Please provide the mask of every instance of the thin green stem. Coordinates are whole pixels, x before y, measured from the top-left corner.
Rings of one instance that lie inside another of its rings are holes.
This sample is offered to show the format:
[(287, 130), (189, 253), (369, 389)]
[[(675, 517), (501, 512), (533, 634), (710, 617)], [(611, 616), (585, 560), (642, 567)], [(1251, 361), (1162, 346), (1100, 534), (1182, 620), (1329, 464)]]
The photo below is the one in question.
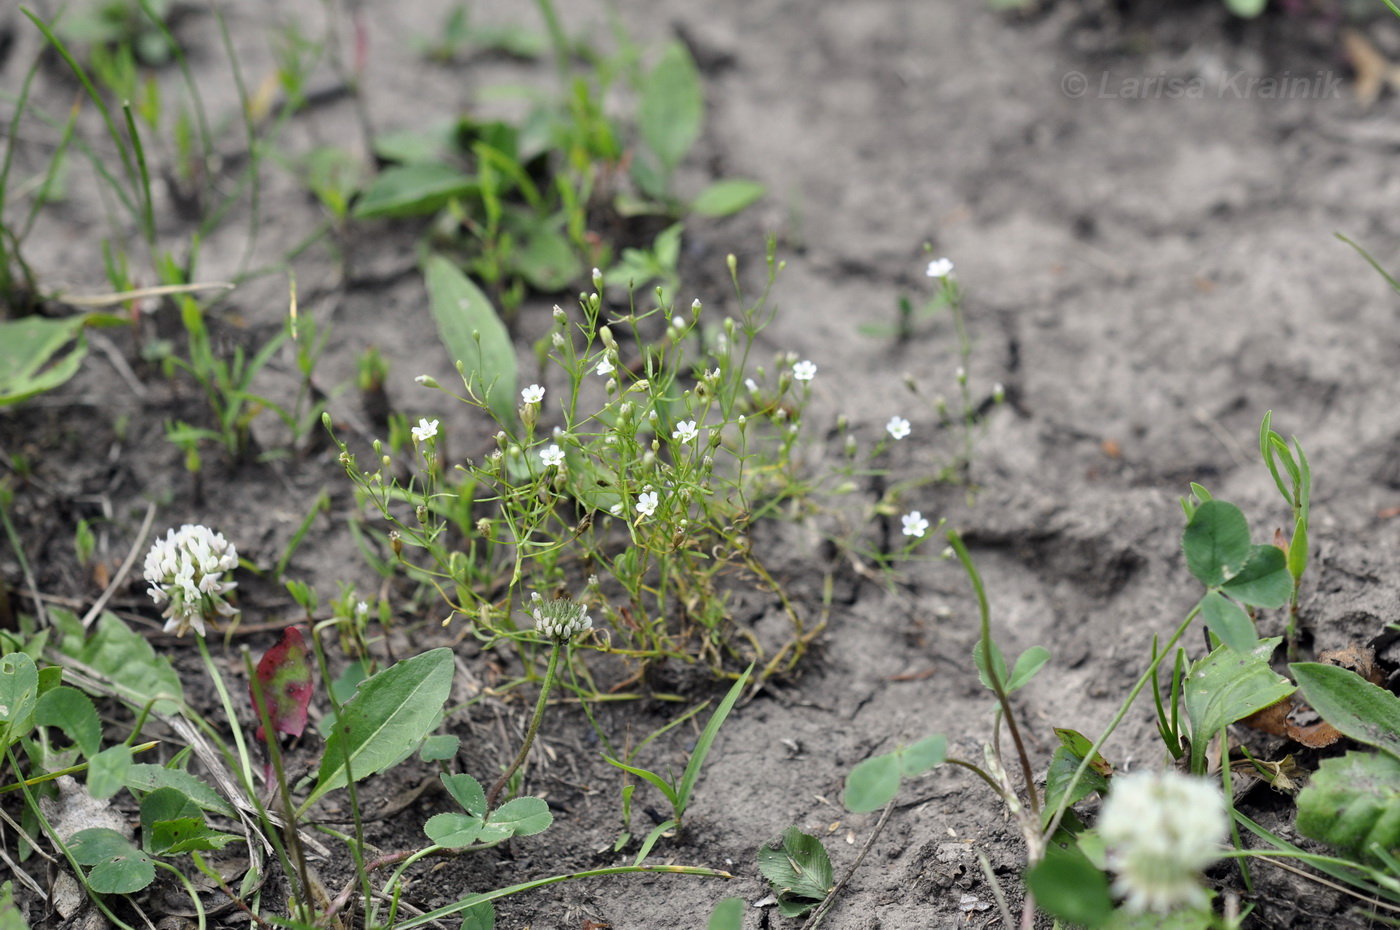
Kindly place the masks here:
[(221, 700), (238, 753), (238, 759), (244, 787), (251, 797), (257, 793), (251, 767), (251, 760), (237, 714), (230, 695), (222, 678), (210, 655), (204, 636), (196, 634), (196, 639), (201, 654)]
[(153, 865), (166, 870), (175, 875), (183, 885), (195, 908), (198, 930), (206, 930), (206, 917), (203, 904), (197, 892), (188, 878), (179, 869), (168, 863), (154, 858), (150, 860)]
[(539, 729), (547, 704), (547, 700), (557, 669), (563, 642), (556, 638), (552, 644), (549, 661), (534, 714), (528, 729), (520, 752), (512, 764), (494, 784), (487, 795), (486, 806), (488, 813), (495, 807), (495, 802), (509, 780), (523, 764)]

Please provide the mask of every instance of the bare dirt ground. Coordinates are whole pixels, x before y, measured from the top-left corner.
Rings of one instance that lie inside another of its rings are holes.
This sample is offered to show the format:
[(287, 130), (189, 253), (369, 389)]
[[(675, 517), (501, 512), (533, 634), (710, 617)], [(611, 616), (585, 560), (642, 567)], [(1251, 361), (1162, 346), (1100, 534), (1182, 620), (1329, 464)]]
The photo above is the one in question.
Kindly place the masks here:
[[(1400, 104), (1391, 96), (1364, 112), (1353, 98), (1335, 20), (1311, 14), (1232, 23), (1214, 2), (1150, 11), (1064, 1), (1031, 18), (1003, 18), (976, 0), (621, 2), (617, 12), (639, 42), (683, 35), (706, 75), (708, 130), (680, 183), (694, 194), (712, 173), (763, 180), (769, 197), (735, 219), (698, 224), (686, 242), (685, 287), (717, 314), (726, 309), (723, 256), (731, 251), (756, 283), (765, 233), (776, 232), (786, 265), (766, 346), (816, 361), (814, 423), (847, 414), (870, 441), (894, 413), (911, 419), (915, 438), (895, 446), (888, 466), (905, 477), (929, 471), (949, 452), (929, 399), (954, 392), (955, 341), (945, 319), (926, 324), (904, 345), (856, 334), (857, 322), (893, 320), (896, 296), (924, 289), (922, 242), (953, 259), (969, 295), (973, 382), (984, 397), (999, 380), (1009, 403), (990, 412), (972, 469), (974, 504), (962, 488), (924, 487), (907, 502), (962, 529), (988, 584), (995, 628), (1008, 654), (1043, 643), (1054, 660), (1019, 697), (1042, 768), (1053, 746), (1052, 725), (1097, 733), (1146, 664), (1153, 635), (1167, 635), (1200, 595), (1179, 556), (1180, 496), (1197, 480), (1271, 530), (1287, 518), (1255, 449), (1261, 415), (1303, 440), (1315, 471), (1314, 564), (1301, 613), (1309, 650), (1371, 640), (1400, 618), (1400, 587), (1391, 568), (1400, 549), (1397, 393), (1400, 347), (1395, 293), (1332, 233), (1345, 232), (1394, 268)], [(876, 823), (839, 807), (842, 778), (860, 760), (939, 731), (963, 757), (980, 758), (992, 703), (970, 666), (976, 610), (958, 566), (934, 559), (907, 563), (893, 592), (840, 567), (830, 629), (795, 675), (762, 691), (727, 722), (699, 787), (683, 842), (657, 847), (658, 860), (729, 868), (733, 882), (660, 875), (567, 883), (502, 904), (498, 927), (698, 927), (722, 896), (765, 897), (754, 854), (791, 823), (824, 837), (840, 875)], [(340, 580), (374, 585), (342, 529), (351, 493), (330, 454), (235, 470), (212, 460), (198, 506), (160, 422), (199, 408), (199, 398), (154, 378), (139, 397), (98, 352), (65, 389), (0, 415), (0, 446), (33, 462), (33, 477), (16, 482), (16, 510), (42, 591), (82, 600), (100, 591), (72, 563), (75, 520), (109, 509), (100, 556), (121, 559), (149, 499), (160, 503), (157, 527), (189, 521), (217, 525), (256, 563), (275, 561), (315, 492), (326, 487), (335, 504), (293, 560), (293, 572), (328, 591)], [(1015, 897), (1022, 846), (992, 797), (967, 775), (943, 769), (905, 788), (897, 811), (824, 926), (832, 930), (989, 926), (998, 922), (979, 854)], [(393, 364), (388, 396), (398, 408), (439, 418), (465, 448), (481, 426), (412, 383), (416, 374), (450, 375), (414, 264), (415, 231), (385, 223), (351, 233), (345, 272), (319, 247), (295, 260), (305, 312), (322, 314), (334, 327), (320, 377), (328, 388), (351, 378), (355, 353), (375, 343)], [(409, 895), (420, 909), (530, 877), (629, 860), (610, 851), (620, 824), (617, 774), (602, 763), (583, 715), (565, 706), (548, 717), (529, 786), (558, 805), (551, 833), (425, 871)], [(419, 126), (465, 107), (475, 91), (502, 80), (543, 80), (545, 68), (484, 59), (447, 68), (424, 64), (407, 41), (437, 28), (446, 3), (373, 4), (366, 108), (375, 130)], [(44, 220), (31, 259), (45, 284), (102, 289), (96, 212), (76, 198)], [(1365, 927), (1341, 900), (1259, 868), (1252, 927)], [(483, 772), (514, 745), (532, 697), (519, 694), (452, 719), (466, 771)], [(319, 221), (318, 209), (287, 175), (272, 168), (257, 254), (273, 263)], [(815, 614), (827, 558), (818, 527), (795, 527), (762, 539), (784, 579)], [(286, 279), (271, 277), (244, 286), (224, 305), (229, 337), (256, 341), (281, 325)], [(299, 116), (286, 145), (358, 141), (351, 104), (344, 100)], [(1134, 709), (1106, 753), (1121, 769), (1158, 763), (1150, 702)], [(369, 829), (386, 852), (422, 843), (416, 825), (448, 803), (433, 790)], [(249, 75), (269, 66), (264, 3), (229, 4), (236, 45)], [(435, 772), (412, 765), (361, 790), (371, 819)], [(674, 711), (660, 703), (603, 715), (612, 736), (650, 732)], [(244, 620), (271, 625), (296, 615), (285, 595), (249, 584)], [(210, 279), (233, 272), (246, 231), (236, 225), (204, 245)], [(1249, 79), (1285, 75), (1319, 77), (1317, 94), (1268, 100)], [(0, 75), (13, 86), (38, 44), (26, 22), (3, 12), (19, 38)], [(199, 68), (219, 74), (212, 24), (197, 16), (185, 25)], [(440, 641), (431, 602), (403, 605), (418, 648)], [(1201, 82), (1202, 99), (1177, 99), (1123, 83), (1155, 78)], [(653, 747), (653, 764), (682, 763), (694, 732), (681, 728)], [(46, 71), (36, 93), (55, 112), (67, 108), (72, 86)], [(599, 10), (582, 4), (563, 9), (570, 30), (603, 32)], [(473, 8), (479, 21), (525, 20), (531, 12), (503, 4)], [(541, 296), (521, 313), (522, 363), (533, 324), (555, 299)], [(1281, 825), (1287, 802), (1256, 793), (1250, 808)], [(156, 624), (136, 582), (116, 606)], [(751, 908), (745, 927), (797, 926), (768, 909)], [(469, 648), (461, 664), (482, 680), (498, 660)], [(19, 605), (25, 588), (8, 549), (0, 565)], [(814, 469), (838, 451), (815, 442), (805, 451)], [(346, 862), (321, 862), (329, 885), (344, 880)], [(1220, 887), (1240, 891), (1238, 872), (1218, 869)], [(760, 625), (771, 605), (739, 602)], [(1382, 20), (1373, 29), (1383, 48), (1396, 29)], [(30, 901), (35, 926), (55, 920)], [(199, 666), (181, 661), (191, 691)], [(353, 416), (353, 392), (333, 412)]]

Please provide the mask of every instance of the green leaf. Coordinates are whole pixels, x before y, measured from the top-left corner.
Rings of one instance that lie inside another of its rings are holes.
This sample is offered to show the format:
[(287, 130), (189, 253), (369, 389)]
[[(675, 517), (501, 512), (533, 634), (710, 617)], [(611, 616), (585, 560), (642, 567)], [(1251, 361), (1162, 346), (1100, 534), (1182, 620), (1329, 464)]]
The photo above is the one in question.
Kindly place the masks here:
[(645, 769), (621, 762), (609, 756), (603, 755), (604, 760), (609, 763), (647, 781), (662, 792), (674, 809), (679, 805), (679, 799), (676, 789), (672, 785), (657, 774)]
[(436, 734), (426, 738), (419, 750), (419, 756), (422, 761), (427, 762), (447, 761), (454, 758), (460, 747), (460, 738), (451, 734)]
[(352, 216), (359, 219), (378, 217), (404, 217), (428, 215), (436, 212), (453, 199), (463, 197), (476, 191), (478, 187), (476, 179), (444, 164), (426, 163), (386, 168), (369, 186), (355, 204)]
[(75, 688), (63, 686), (48, 690), (39, 698), (35, 707), (35, 725), (59, 727), (79, 749), (84, 758), (90, 759), (100, 751), (101, 725), (94, 705), (89, 697)]
[(1287, 559), (1287, 566), (1291, 575), (1295, 580), (1301, 578), (1309, 561), (1307, 518), (1301, 515), (1295, 523), (1295, 531), (1289, 547)]
[(662, 822), (652, 829), (642, 843), (633, 864), (637, 866), (642, 865), (657, 841), (668, 831), (676, 828), (678, 824), (677, 820), (671, 819)]
[(823, 900), (833, 887), (833, 875), (830, 860), (825, 849), (817, 838), (803, 833), (794, 826), (786, 829), (779, 845), (765, 844), (758, 852), (759, 870), (772, 885), (781, 903), (787, 902), (790, 908), (797, 908), (796, 913), (786, 909), (782, 912), (787, 916), (796, 916)]
[(435, 844), (451, 848), (457, 848), (469, 846), (479, 838), (482, 832), (483, 824), (480, 817), (454, 812), (445, 812), (433, 816), (424, 824), (424, 831)]
[(88, 876), (88, 883), (93, 891), (104, 894), (127, 894), (142, 890), (154, 880), (155, 868), (149, 857), (118, 832), (107, 828), (89, 828), (74, 834), (69, 841), (70, 850), (79, 864), (93, 867)]
[[(12, 404), (59, 386), (68, 380), (77, 372), (88, 349), (83, 333), (86, 317), (76, 316), (59, 319), (31, 316), (0, 322), (0, 406)], [(76, 339), (76, 343), (64, 354), (60, 355), (61, 350)]]
[(0, 657), (0, 723), (7, 724), (0, 733), (0, 750), (10, 743), (17, 734), (17, 725), (23, 724), (36, 709), (39, 675), (33, 659), (20, 651)]
[(752, 662), (735, 682), (709, 720), (690, 756), (676, 792), (676, 819), (683, 817), (697, 779), (720, 728), (727, 718), (748, 683), (754, 666)]
[(699, 72), (684, 43), (677, 41), (669, 44), (660, 59), (645, 80), (637, 115), (637, 123), (643, 140), (651, 152), (655, 154), (668, 174), (679, 164), (699, 136), (704, 114), (704, 101)]
[(854, 767), (847, 775), (844, 797), (844, 803), (847, 809), (855, 813), (863, 813), (880, 809), (897, 795), (900, 783), (900, 761), (895, 753), (885, 753), (863, 761)]
[(1239, 572), (1222, 586), (1223, 591), (1246, 605), (1270, 609), (1278, 608), (1289, 602), (1293, 587), (1293, 578), (1289, 571), (1285, 554), (1275, 545), (1256, 545), (1251, 548), (1249, 557)]
[(401, 130), (382, 133), (373, 139), (373, 149), (376, 156), (384, 161), (405, 164), (427, 164), (440, 163), (449, 158), (454, 148), (457, 125), (456, 120), (448, 120), (421, 130)]
[(1055, 918), (1077, 926), (1095, 928), (1105, 923), (1113, 913), (1114, 906), (1108, 880), (1102, 871), (1094, 867), (1076, 846), (1067, 847), (1058, 842), (1052, 842), (1047, 845), (1045, 857), (1026, 874), (1026, 882), (1038, 905)]
[(203, 810), (229, 817), (236, 817), (235, 809), (207, 783), (198, 777), (179, 769), (170, 769), (148, 763), (133, 763), (126, 772), (125, 783), (130, 790), (142, 792), (152, 792), (160, 788), (172, 788), (188, 798)]
[(523, 246), (511, 255), (513, 270), (521, 276), (531, 288), (544, 293), (556, 293), (564, 290), (583, 275), (583, 263), (576, 253), (568, 238), (555, 226), (544, 222), (535, 222), (523, 233)]
[(1248, 524), (1238, 507), (1222, 501), (1210, 500), (1201, 504), (1195, 511), (1183, 534), (1183, 547), (1189, 568), (1192, 574), (1207, 587), (1217, 587), (1234, 577), (1243, 567), (1251, 552)]
[(460, 930), (494, 930), (496, 919), (496, 914), (493, 903), (489, 901), (482, 901), (468, 908), (463, 911), (464, 918)]
[(390, 768), (415, 747), (433, 728), (449, 695), (454, 674), (452, 650), (441, 647), (401, 661), (375, 674), (360, 684), (354, 697), (343, 707), (325, 747), (316, 785), (297, 813), (302, 812), (328, 792), (347, 785), (351, 773), (356, 781)]
[(90, 758), (86, 781), (87, 792), (95, 799), (107, 799), (113, 797), (125, 784), (127, 773), (132, 763), (132, 754), (130, 748), (122, 743), (108, 747)]
[(236, 835), (209, 830), (201, 815), (155, 821), (151, 826), (148, 844), (154, 855), (170, 856), (197, 851), (211, 851), (218, 850), (241, 839)]
[[(15, 905), (13, 897), (13, 882), (6, 880), (0, 887), (0, 930), (29, 930), (24, 917)], [(735, 924), (735, 930), (739, 930), (739, 926)]]
[(1252, 621), (1243, 609), (1212, 589), (1200, 601), (1201, 611), (1208, 628), (1227, 646), (1236, 652), (1247, 653), (1258, 643), (1258, 634)]
[[(1076, 803), (1096, 791), (1104, 794), (1108, 789), (1108, 779), (1093, 766), (1086, 768), (1084, 775), (1071, 787), (1071, 782), (1084, 757), (1063, 745), (1055, 748), (1046, 776), (1045, 799), (1042, 808), (1043, 820), (1046, 824), (1062, 804), (1067, 807)], [(1063, 801), (1068, 793), (1069, 801)]]
[(151, 644), (141, 635), (132, 630), (114, 614), (104, 612), (96, 623), (92, 635), (83, 641), (80, 633), (64, 636), (60, 646), (62, 652), (99, 671), (116, 686), (120, 696), (129, 703), (140, 706), (155, 698), (169, 698), (155, 700), (153, 708), (157, 713), (174, 714), (179, 712), (183, 704), (183, 696), (178, 676), (168, 656), (157, 656)]
[(1295, 826), (1302, 835), (1325, 842), (1360, 860), (1382, 867), (1387, 863), (1371, 849), (1375, 845), (1392, 856), (1400, 855), (1400, 760), (1386, 754), (1349, 752), (1342, 757), (1323, 760), (1307, 786), (1297, 797), (1298, 814)]
[(902, 777), (916, 777), (943, 763), (946, 759), (947, 740), (945, 736), (938, 734), (926, 738), (908, 747), (895, 751), (899, 761), (899, 771)]
[(501, 424), (515, 422), (517, 370), (515, 351), (507, 331), (487, 298), (474, 283), (447, 259), (439, 255), (431, 255), (426, 262), (425, 273), (431, 308), (441, 340), (453, 361), (461, 363), (463, 378), (471, 390), (486, 401), (491, 412)]
[(202, 818), (199, 808), (193, 801), (174, 788), (166, 787), (152, 792), (143, 799), (140, 808), (140, 817), (144, 842), (148, 850), (151, 849), (149, 841), (154, 824), (159, 821), (172, 821), (177, 819), (195, 817)]
[(1322, 663), (1291, 663), (1290, 670), (1309, 704), (1326, 721), (1346, 736), (1366, 745), (1373, 746), (1400, 760), (1400, 698), (1346, 669)]
[(746, 208), (763, 196), (766, 191), (765, 186), (755, 181), (744, 179), (725, 179), (713, 183), (698, 195), (689, 207), (694, 214), (710, 217), (721, 217), (731, 215)]
[(484, 790), (478, 781), (470, 775), (465, 773), (450, 775), (443, 773), (441, 779), (448, 792), (466, 812), (480, 816), (486, 814), (486, 799)]
[[(986, 663), (986, 652), (983, 641), (979, 639), (973, 650), (973, 659), (981, 681), (988, 690), (995, 690)], [(1005, 659), (1000, 649), (995, 642), (991, 642), (990, 647), (992, 666), (996, 672), (996, 677), (1004, 689), (1009, 679), (1009, 674)]]
[(732, 897), (722, 900), (714, 909), (707, 924), (706, 930), (742, 930), (743, 917), (745, 906), (744, 899), (736, 897)]
[(1183, 697), (1190, 730), (1192, 772), (1203, 772), (1206, 747), (1212, 737), (1225, 727), (1259, 710), (1281, 701), (1295, 690), (1292, 683), (1273, 672), (1268, 661), (1281, 638), (1262, 639), (1251, 652), (1239, 653), (1223, 645), (1193, 664), (1184, 684)]
[(1225, 0), (1226, 6), (1233, 14), (1242, 18), (1254, 18), (1261, 14), (1267, 5), (1268, 0)]
[(543, 832), (552, 825), (553, 819), (545, 800), (529, 796), (516, 798), (503, 804), (488, 816), (483, 832), (483, 839), (494, 839), (489, 834), (528, 836)]
[(1009, 680), (1006, 685), (1006, 691), (1010, 693), (1016, 691), (1030, 681), (1039, 670), (1050, 660), (1051, 656), (1048, 650), (1041, 646), (1032, 646), (1019, 656), (1011, 672)]

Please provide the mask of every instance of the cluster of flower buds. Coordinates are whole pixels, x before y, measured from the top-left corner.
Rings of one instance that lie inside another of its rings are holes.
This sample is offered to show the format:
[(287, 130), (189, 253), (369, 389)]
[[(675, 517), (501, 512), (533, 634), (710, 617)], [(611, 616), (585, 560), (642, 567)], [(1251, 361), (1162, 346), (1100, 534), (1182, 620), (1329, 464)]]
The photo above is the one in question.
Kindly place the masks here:
[(236, 583), (223, 580), (224, 573), (232, 571), (238, 564), (236, 549), (223, 536), (202, 525), (184, 524), (178, 531), (172, 528), (164, 539), (157, 539), (147, 554), (144, 565), (144, 577), (151, 586), (148, 591), (157, 605), (166, 605), (162, 615), (168, 619), (164, 630), (181, 636), (192, 627), (201, 637), (205, 635), (205, 622), (215, 616), (230, 617), (238, 612), (224, 599), (224, 595), (236, 587)]
[(580, 635), (592, 627), (592, 619), (588, 616), (585, 604), (573, 600), (563, 598), (546, 600), (536, 593), (532, 597), (531, 613), (534, 619), (536, 630), (547, 638), (560, 642), (566, 642)]

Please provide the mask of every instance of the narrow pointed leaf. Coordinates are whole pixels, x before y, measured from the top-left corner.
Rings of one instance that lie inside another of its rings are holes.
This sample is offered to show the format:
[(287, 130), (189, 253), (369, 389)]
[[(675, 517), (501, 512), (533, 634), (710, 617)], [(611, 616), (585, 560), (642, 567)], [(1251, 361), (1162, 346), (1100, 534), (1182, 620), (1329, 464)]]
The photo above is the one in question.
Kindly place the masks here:
[(1309, 704), (1326, 721), (1346, 736), (1381, 750), (1400, 760), (1400, 698), (1347, 669), (1323, 663), (1292, 663), (1290, 669)]
[(442, 342), (452, 360), (461, 364), (463, 378), (476, 396), (485, 400), (498, 422), (509, 423), (515, 420), (517, 368), (514, 347), (505, 328), (485, 294), (450, 261), (440, 255), (433, 255), (426, 261), (425, 274), (431, 309)]

